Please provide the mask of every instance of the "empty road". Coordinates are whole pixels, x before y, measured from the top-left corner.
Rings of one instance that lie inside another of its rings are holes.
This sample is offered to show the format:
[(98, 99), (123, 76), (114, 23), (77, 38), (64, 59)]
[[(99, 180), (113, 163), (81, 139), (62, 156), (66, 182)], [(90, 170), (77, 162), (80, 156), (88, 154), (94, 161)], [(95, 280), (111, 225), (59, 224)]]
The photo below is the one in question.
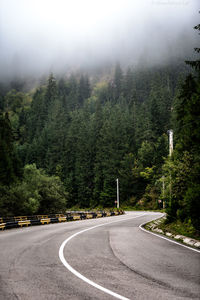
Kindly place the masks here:
[(68, 299), (152, 299), (200, 299), (200, 253), (170, 242), (140, 230), (139, 225), (163, 215), (159, 213), (147, 212), (130, 212), (125, 215), (72, 222), (0, 231), (0, 300), (25, 299), (55, 300)]

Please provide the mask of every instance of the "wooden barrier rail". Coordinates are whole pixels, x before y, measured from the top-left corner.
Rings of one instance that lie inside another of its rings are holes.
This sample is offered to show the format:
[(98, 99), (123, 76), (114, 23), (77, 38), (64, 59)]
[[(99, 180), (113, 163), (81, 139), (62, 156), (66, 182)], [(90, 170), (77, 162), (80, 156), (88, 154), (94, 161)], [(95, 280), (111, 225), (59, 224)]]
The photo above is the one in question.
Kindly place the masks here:
[(27, 216), (16, 216), (18, 217), (14, 217), (15, 221), (23, 221), (27, 220)]
[(73, 215), (73, 220), (80, 220), (81, 218), (81, 216), (79, 215)]
[(41, 224), (44, 224), (42, 225), (47, 224), (48, 224), (52, 221), (51, 220), (50, 218), (44, 218), (40, 219)]
[(91, 214), (86, 214), (86, 218), (88, 219), (92, 219), (93, 217), (93, 215)]
[(0, 223), (0, 229), (3, 229), (1, 230), (5, 229), (5, 227), (6, 223), (2, 223), (4, 222)]
[(67, 221), (67, 217), (63, 216), (59, 216), (61, 217), (58, 217), (59, 222), (63, 222)]
[(90, 219), (103, 217), (108, 216), (113, 216), (125, 213), (122, 211), (108, 211), (92, 212), (86, 211), (88, 212), (68, 212), (65, 214), (46, 215), (24, 216), (18, 216), (7, 218), (0, 217), (0, 229), (3, 230), (5, 229), (21, 227), (25, 226), (27, 227), (33, 225), (43, 225), (52, 223), (56, 223), (77, 220)]
[(31, 224), (31, 221), (29, 220), (21, 220), (23, 221), (18, 221), (18, 225), (22, 227), (23, 226), (27, 226)]

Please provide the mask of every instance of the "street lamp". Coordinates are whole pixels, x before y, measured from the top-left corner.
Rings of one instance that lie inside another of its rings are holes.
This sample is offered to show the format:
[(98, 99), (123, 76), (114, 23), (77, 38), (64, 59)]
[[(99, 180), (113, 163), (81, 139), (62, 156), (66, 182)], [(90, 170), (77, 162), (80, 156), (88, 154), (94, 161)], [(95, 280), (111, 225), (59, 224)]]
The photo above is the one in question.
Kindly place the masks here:
[(118, 178), (116, 179), (117, 185), (117, 207), (119, 210), (119, 179)]
[[(173, 150), (173, 131), (171, 128), (169, 131), (168, 129), (169, 139), (169, 154), (170, 158), (171, 158)], [(169, 185), (170, 199), (170, 204), (172, 200), (172, 190), (171, 175), (171, 169), (170, 171), (170, 181)]]
[(171, 128), (169, 131), (168, 129), (169, 139), (169, 156), (171, 157), (173, 150), (173, 131)]

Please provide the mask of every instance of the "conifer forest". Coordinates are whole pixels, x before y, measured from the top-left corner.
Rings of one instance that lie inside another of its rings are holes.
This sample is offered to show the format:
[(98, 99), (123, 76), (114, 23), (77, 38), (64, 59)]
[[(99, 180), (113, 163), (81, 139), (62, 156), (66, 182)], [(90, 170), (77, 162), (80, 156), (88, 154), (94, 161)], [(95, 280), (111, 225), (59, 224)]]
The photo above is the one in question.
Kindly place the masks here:
[[(27, 215), (50, 213), (62, 213), (69, 209), (100, 209), (116, 207), (116, 179), (119, 179), (120, 207), (145, 210), (153, 210), (166, 209), (169, 223), (179, 218), (182, 222), (190, 222), (198, 231), (200, 224), (199, 214), (200, 205), (200, 83), (199, 48), (190, 48), (194, 59), (178, 59), (152, 66), (142, 62), (136, 67), (118, 62), (105, 66), (88, 69), (77, 69), (60, 73), (51, 71), (45, 76), (33, 80), (16, 77), (11, 82), (1, 81), (0, 86), (0, 216)], [(173, 131), (173, 152), (170, 148), (169, 138), (170, 130)], [(200, 31), (200, 25), (196, 25), (194, 31), (197, 36)]]

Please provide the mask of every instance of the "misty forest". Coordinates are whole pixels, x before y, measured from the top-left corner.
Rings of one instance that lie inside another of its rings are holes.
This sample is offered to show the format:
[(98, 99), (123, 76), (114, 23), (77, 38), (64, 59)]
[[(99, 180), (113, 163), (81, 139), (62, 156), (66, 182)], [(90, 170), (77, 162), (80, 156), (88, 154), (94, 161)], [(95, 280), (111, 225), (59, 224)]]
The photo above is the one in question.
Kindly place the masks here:
[[(112, 63), (104, 64), (87, 68), (76, 68), (60, 72), (51, 69), (43, 76), (15, 76), (7, 81), (1, 78), (0, 87), (0, 216), (29, 215), (51, 213), (62, 213), (69, 209), (116, 208), (116, 179), (119, 178), (120, 200), (120, 207), (145, 210), (166, 209), (169, 223), (177, 219), (191, 225), (198, 231), (200, 224), (198, 212), (200, 211), (200, 185), (199, 181), (200, 167), (200, 81), (199, 48), (194, 49), (193, 45), (188, 45), (190, 49), (190, 58), (185, 62), (189, 56), (174, 58), (158, 64), (146, 64), (145, 57), (135, 66), (117, 59)], [(173, 152), (169, 153), (169, 131), (173, 129)], [(200, 25), (194, 25), (194, 36), (200, 35)]]

